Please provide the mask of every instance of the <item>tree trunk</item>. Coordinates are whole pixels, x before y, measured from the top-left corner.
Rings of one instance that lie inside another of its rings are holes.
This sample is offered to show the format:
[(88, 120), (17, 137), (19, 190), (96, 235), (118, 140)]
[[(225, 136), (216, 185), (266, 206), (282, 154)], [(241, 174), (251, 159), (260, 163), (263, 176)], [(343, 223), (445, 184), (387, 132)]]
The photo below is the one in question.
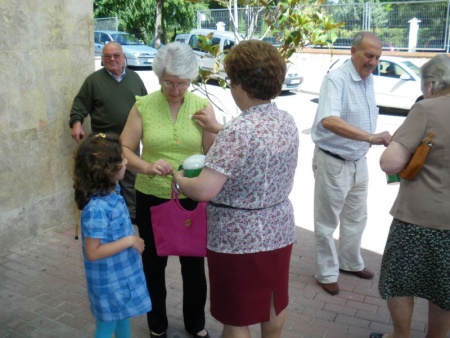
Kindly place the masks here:
[(154, 42), (154, 48), (159, 48), (161, 44), (164, 35), (163, 20), (163, 10), (164, 0), (157, 0), (156, 3), (157, 4), (156, 9), (155, 31)]

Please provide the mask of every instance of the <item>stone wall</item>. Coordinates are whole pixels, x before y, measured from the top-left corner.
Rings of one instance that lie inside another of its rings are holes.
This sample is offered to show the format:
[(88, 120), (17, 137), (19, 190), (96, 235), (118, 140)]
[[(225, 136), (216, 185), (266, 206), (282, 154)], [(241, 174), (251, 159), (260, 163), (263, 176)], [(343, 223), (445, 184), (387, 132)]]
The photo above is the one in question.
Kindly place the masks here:
[(2, 54), (0, 61), (1, 76), (0, 95), (0, 250), (10, 247), (22, 240), (57, 227), (75, 225), (75, 202), (74, 204), (71, 174), (72, 170), (72, 155), (76, 144), (70, 136), (68, 124), (69, 112), (73, 99), (85, 77), (94, 70), (93, 29), (93, 7), (92, 0), (18, 0), (16, 1), (0, 1), (0, 43)]

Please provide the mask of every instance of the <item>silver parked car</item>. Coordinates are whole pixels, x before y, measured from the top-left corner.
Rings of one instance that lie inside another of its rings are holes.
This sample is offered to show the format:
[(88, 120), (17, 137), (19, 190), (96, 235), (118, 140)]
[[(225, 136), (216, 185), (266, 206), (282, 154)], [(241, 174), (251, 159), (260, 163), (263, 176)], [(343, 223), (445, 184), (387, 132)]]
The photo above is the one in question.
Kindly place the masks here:
[(94, 31), (95, 56), (101, 55), (105, 44), (111, 41), (117, 42), (121, 44), (126, 58), (127, 66), (140, 67), (152, 67), (154, 57), (157, 51), (156, 49), (148, 46), (138, 40), (133, 36), (125, 32), (101, 30)]

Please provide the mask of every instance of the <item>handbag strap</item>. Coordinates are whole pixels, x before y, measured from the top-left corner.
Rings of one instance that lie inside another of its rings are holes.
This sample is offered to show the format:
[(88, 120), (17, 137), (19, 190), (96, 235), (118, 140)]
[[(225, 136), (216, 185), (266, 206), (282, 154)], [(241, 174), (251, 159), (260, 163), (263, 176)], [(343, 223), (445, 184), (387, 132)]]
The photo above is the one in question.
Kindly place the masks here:
[(171, 202), (172, 202), (180, 209), (186, 212), (190, 212), (188, 213), (194, 212), (202, 203), (206, 203), (204, 202), (197, 202), (198, 204), (196, 208), (192, 210), (188, 210), (184, 208), (181, 204), (177, 194), (173, 191), (171, 193)]
[(423, 143), (430, 147), (432, 146), (432, 143), (430, 141), (434, 138), (435, 134), (434, 132), (430, 132), (426, 138), (424, 139)]

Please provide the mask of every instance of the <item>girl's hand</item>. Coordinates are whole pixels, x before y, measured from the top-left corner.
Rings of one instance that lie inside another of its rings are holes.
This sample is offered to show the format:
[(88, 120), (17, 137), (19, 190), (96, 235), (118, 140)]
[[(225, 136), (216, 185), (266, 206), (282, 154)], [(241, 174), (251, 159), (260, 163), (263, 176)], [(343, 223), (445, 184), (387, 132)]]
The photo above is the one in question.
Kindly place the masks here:
[(145, 248), (145, 243), (143, 239), (137, 236), (129, 236), (132, 237), (132, 243), (131, 247), (137, 250), (141, 255)]
[(94, 261), (108, 257), (129, 248), (133, 248), (137, 250), (141, 255), (145, 248), (144, 240), (137, 236), (129, 235), (131, 236), (126, 236), (116, 241), (102, 244), (99, 238), (85, 238), (85, 248), (86, 258), (90, 261)]

